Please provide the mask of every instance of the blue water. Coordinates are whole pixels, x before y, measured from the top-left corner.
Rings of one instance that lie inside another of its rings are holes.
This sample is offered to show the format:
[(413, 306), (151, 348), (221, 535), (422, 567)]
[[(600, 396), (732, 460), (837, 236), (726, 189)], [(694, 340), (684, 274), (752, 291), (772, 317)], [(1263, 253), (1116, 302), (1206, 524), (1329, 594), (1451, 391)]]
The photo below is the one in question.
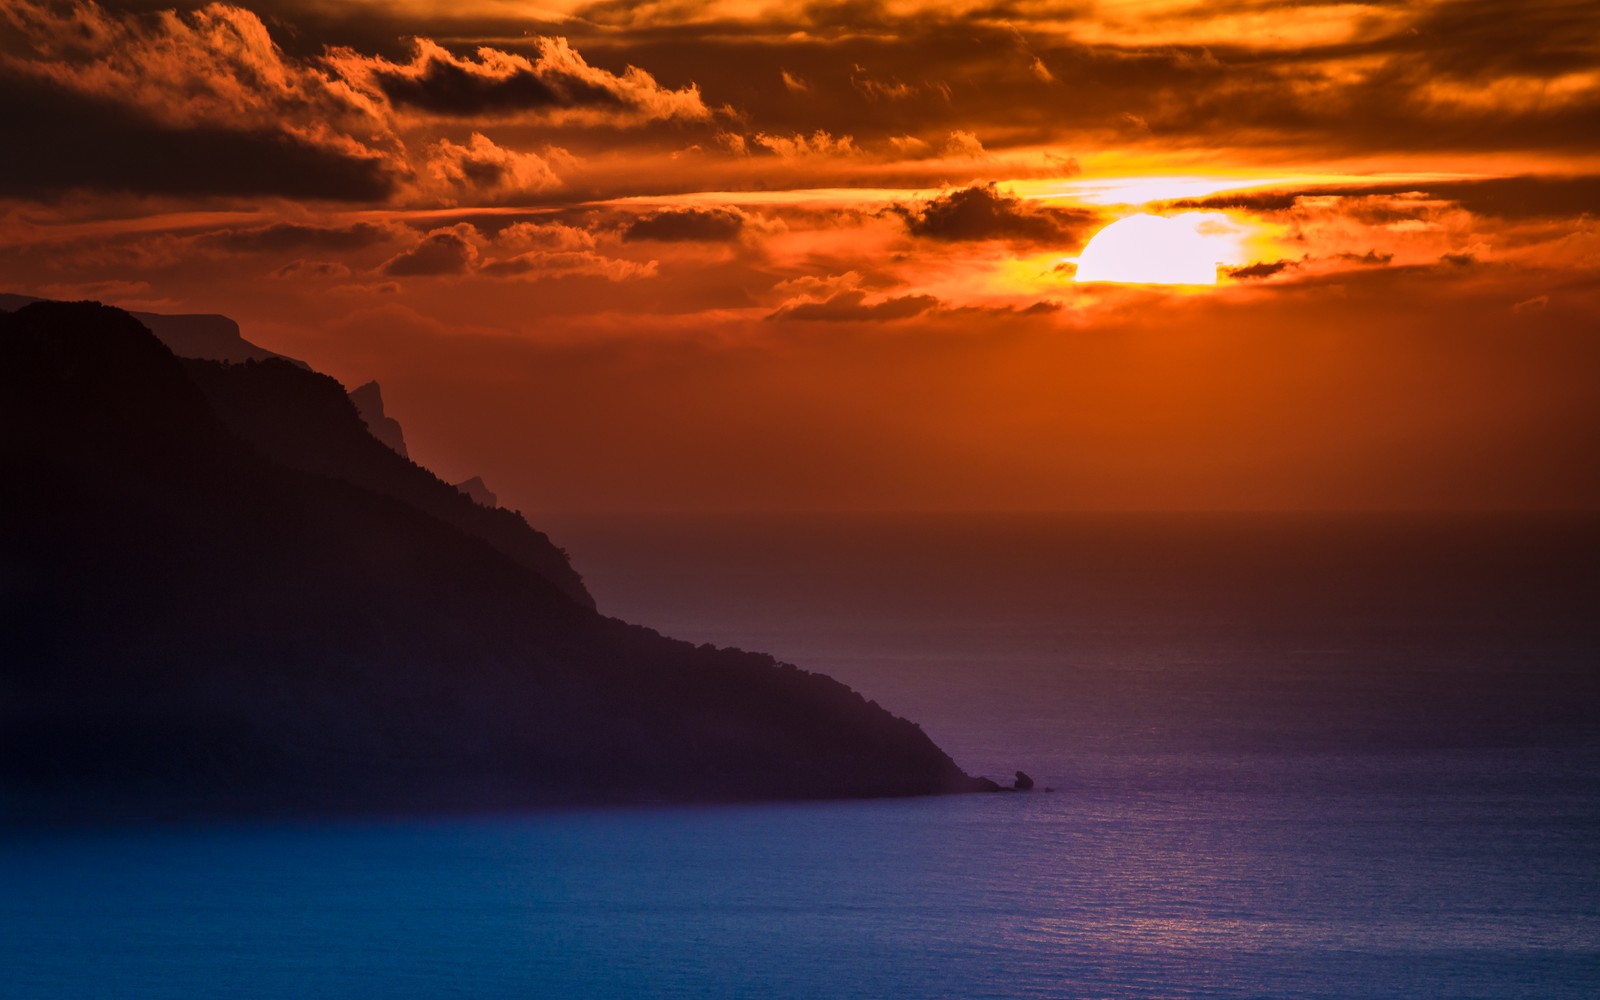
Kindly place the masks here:
[(1586, 521), (1495, 526), (1463, 522), (1429, 535), (1415, 526), (967, 520), (569, 520), (552, 529), (585, 571), (604, 608), (688, 638), (750, 645), (835, 674), (919, 722), (969, 769), (1003, 777), (1022, 767), (1056, 791), (925, 800), (677, 809), (630, 809), (309, 824), (218, 824), (5, 834), (0, 844), (0, 995), (11, 997), (1464, 997), (1600, 996), (1600, 747), (1593, 728), (1597, 533)]

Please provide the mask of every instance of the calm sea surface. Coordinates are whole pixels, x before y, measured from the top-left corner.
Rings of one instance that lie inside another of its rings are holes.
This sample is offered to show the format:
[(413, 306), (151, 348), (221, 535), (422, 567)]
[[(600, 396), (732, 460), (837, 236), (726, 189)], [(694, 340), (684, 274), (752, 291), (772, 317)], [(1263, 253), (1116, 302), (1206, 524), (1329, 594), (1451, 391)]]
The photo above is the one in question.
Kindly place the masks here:
[(755, 648), (836, 676), (919, 723), (969, 771), (1007, 780), (1020, 768), (1055, 791), (928, 800), (682, 809), (633, 809), (324, 824), (240, 824), (0, 835), (0, 996), (32, 997), (1596, 997), (1600, 980), (1600, 521), (1567, 517), (1011, 517), (539, 518), (572, 553), (605, 611), (685, 638)]

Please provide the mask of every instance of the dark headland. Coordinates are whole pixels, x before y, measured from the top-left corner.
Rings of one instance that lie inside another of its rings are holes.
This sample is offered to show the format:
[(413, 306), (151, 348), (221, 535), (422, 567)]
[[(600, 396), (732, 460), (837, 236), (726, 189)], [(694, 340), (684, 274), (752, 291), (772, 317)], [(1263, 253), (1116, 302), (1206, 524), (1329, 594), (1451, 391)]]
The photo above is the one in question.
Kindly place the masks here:
[(837, 682), (759, 654), (687, 644), (600, 614), (563, 552), (516, 513), (478, 503), (373, 437), (340, 383), (281, 357), (227, 362), (178, 357), (131, 314), (95, 304), (35, 302), (0, 316), (0, 810), (12, 821), (207, 813), (299, 814), (506, 808), (562, 803), (725, 801), (939, 794), (996, 787), (968, 776), (917, 727)]

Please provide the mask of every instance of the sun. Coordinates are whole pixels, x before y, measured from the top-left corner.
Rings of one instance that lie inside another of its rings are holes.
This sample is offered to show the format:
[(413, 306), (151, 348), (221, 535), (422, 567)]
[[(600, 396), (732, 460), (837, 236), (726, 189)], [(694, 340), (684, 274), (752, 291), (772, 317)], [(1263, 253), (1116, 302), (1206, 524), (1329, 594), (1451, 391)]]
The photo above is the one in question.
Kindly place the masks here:
[(1229, 255), (1230, 247), (1215, 238), (1193, 217), (1204, 213), (1188, 213), (1183, 216), (1166, 217), (1140, 213), (1119, 219), (1102, 229), (1091, 238), (1078, 258), (1075, 281), (1192, 285), (1213, 285), (1217, 283), (1217, 268)]

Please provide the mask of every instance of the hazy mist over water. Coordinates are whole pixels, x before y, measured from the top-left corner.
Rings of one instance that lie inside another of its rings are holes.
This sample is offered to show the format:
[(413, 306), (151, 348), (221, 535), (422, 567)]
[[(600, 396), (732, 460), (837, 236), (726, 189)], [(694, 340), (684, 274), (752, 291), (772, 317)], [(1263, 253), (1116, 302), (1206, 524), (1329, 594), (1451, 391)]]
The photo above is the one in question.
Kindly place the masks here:
[[(1166, 770), (1211, 772), (1195, 755), (1269, 752), (1339, 754), (1595, 743), (1600, 692), (1600, 520), (1588, 515), (1354, 514), (1083, 514), (1079, 515), (839, 515), (546, 519), (555, 540), (570, 550), (604, 611), (683, 638), (757, 649), (839, 678), (921, 724), (967, 768), (1001, 777), (1020, 766), (1055, 784), (1160, 782)], [(1130, 775), (1109, 759), (1161, 756), (1161, 765)], [(1209, 778), (1229, 782), (1251, 779), (1249, 767)]]
[(501, 817), (11, 834), (0, 846), (0, 959), (18, 996), (43, 997), (531, 997), (1589, 997), (1600, 993), (1600, 746), (1596, 733), (1600, 522), (1584, 516), (1072, 516), (536, 518), (571, 553), (604, 611), (687, 639), (745, 646), (836, 676), (919, 723), (968, 770), (1006, 780), (1020, 767), (1056, 792), (856, 803), (559, 812)]

